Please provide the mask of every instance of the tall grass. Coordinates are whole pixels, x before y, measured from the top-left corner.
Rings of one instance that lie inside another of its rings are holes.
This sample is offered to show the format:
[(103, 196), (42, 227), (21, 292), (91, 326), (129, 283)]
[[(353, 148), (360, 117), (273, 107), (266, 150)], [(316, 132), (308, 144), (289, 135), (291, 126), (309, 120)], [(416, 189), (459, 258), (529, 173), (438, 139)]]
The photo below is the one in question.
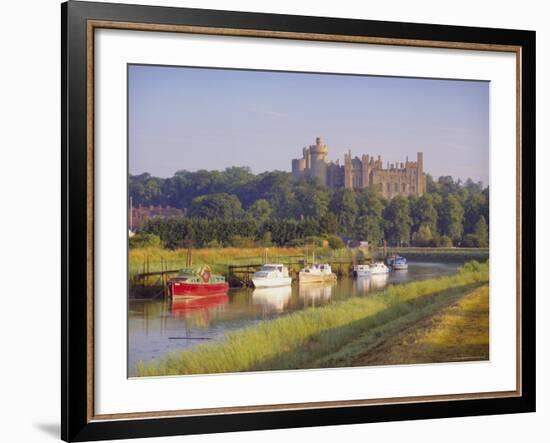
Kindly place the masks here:
[[(351, 325), (363, 324), (364, 327), (375, 327), (411, 312), (415, 309), (415, 302), (425, 298), (437, 297), (437, 294), (450, 288), (461, 287), (488, 281), (488, 264), (473, 263), (460, 270), (456, 275), (389, 287), (383, 292), (362, 298), (355, 298), (319, 308), (303, 310), (235, 332), (227, 333), (224, 341), (214, 344), (200, 345), (188, 351), (170, 353), (158, 362), (139, 362), (136, 368), (138, 376), (221, 373), (268, 369), (286, 369), (295, 366), (295, 359), (290, 358), (286, 364), (280, 356), (289, 355), (299, 355), (301, 349), (313, 346), (322, 334), (329, 334)], [(332, 346), (338, 345), (337, 341), (349, 338), (349, 334), (336, 334)]]
[[(216, 273), (226, 273), (228, 264), (262, 264), (266, 248), (262, 247), (245, 248), (227, 247), (225, 248), (209, 248), (193, 249), (192, 254), (193, 264), (208, 264)], [(148, 272), (155, 272), (163, 269), (176, 269), (185, 267), (187, 258), (187, 249), (178, 249), (172, 250), (156, 247), (138, 248), (129, 250), (129, 275), (130, 279), (137, 274), (143, 272), (145, 263), (148, 263)], [(299, 260), (307, 255), (311, 260), (313, 247), (267, 247), (267, 256), (269, 261), (274, 262), (280, 261), (285, 262)], [(315, 251), (317, 259), (352, 260), (358, 253), (356, 249), (345, 248), (334, 250), (318, 247)]]

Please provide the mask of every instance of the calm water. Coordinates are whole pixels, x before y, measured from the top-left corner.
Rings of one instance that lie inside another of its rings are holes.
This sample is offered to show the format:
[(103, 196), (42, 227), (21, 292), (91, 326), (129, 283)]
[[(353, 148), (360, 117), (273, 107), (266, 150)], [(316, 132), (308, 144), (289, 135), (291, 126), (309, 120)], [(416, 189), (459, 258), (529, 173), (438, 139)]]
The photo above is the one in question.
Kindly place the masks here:
[(392, 272), (388, 275), (380, 275), (356, 279), (342, 277), (335, 283), (326, 284), (318, 283), (299, 284), (294, 282), (292, 287), (257, 289), (231, 289), (227, 295), (173, 302), (154, 301), (130, 301), (128, 329), (129, 333), (129, 372), (132, 376), (136, 362), (157, 359), (167, 352), (188, 349), (194, 346), (223, 339), (224, 333), (252, 325), (264, 319), (270, 319), (309, 307), (315, 307), (354, 297), (363, 297), (381, 290), (388, 284), (396, 284), (453, 274), (460, 265), (452, 263), (429, 263), (409, 262), (409, 270)]

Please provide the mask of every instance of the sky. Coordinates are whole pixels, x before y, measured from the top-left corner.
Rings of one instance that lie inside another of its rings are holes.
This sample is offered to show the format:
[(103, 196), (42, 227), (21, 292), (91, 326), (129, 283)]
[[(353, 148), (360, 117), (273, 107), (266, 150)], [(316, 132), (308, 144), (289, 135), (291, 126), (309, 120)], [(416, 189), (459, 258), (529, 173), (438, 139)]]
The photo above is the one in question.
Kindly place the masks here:
[(315, 137), (321, 137), (329, 149), (328, 160), (339, 160), (342, 165), (344, 153), (351, 149), (353, 155), (382, 155), (383, 164), (415, 160), (417, 151), (424, 152), (425, 171), (435, 177), (447, 175), (464, 180), (468, 178), (488, 184), (489, 176), (489, 83), (485, 81), (471, 81), (349, 75), (130, 65), (128, 71), (128, 99), (129, 169), (131, 174), (149, 173), (154, 176), (169, 177), (179, 170), (220, 170), (233, 166), (249, 166), (254, 173), (275, 170), (291, 171), (291, 159), (301, 157), (303, 147), (315, 144)]

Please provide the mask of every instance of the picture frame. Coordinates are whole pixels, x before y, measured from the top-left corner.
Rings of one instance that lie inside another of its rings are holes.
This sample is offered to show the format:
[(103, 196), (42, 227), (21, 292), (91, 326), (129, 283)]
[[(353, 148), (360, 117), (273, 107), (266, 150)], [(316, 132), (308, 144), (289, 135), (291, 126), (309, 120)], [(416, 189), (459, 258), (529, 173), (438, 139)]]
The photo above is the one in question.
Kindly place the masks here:
[[(61, 5), (62, 139), (62, 294), (62, 384), (61, 433), (64, 441), (82, 441), (301, 427), (513, 413), (534, 412), (536, 383), (535, 364), (535, 41), (535, 32), (528, 31), (316, 17), (69, 1)], [(96, 311), (94, 301), (96, 276), (94, 254), (97, 248), (94, 218), (98, 195), (94, 192), (100, 179), (95, 168), (94, 143), (99, 129), (95, 126), (94, 36), (98, 29), (127, 30), (145, 33), (152, 32), (315, 42), (475, 51), (516, 54), (516, 171), (516, 196), (510, 200), (516, 202), (516, 329), (516, 390), (343, 400), (335, 398), (326, 401), (204, 408), (99, 414), (95, 412)]]

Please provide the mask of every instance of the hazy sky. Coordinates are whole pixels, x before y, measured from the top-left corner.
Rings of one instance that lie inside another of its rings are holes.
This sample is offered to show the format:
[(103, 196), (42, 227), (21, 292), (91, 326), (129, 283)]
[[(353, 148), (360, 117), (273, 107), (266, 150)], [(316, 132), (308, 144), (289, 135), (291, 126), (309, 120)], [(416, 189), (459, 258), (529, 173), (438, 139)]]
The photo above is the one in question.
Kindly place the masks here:
[(177, 170), (222, 169), (231, 166), (248, 166), (256, 173), (275, 169), (291, 171), (291, 158), (301, 157), (302, 148), (313, 143), (318, 135), (329, 146), (329, 159), (343, 161), (344, 152), (351, 148), (353, 155), (382, 155), (383, 162), (404, 162), (406, 156), (415, 161), (417, 151), (424, 151), (425, 171), (436, 177), (445, 175), (489, 183), (489, 82), (294, 73), (131, 65), (129, 69), (129, 130), (130, 174), (147, 172), (162, 177), (172, 176)]

